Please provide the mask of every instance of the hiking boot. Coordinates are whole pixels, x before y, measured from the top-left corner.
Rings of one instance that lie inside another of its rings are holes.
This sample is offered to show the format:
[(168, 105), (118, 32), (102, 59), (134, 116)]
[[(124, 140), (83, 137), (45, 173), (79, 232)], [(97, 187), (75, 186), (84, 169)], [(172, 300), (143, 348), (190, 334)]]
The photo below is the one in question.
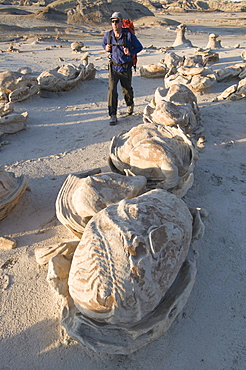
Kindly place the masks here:
[(111, 117), (109, 123), (111, 125), (116, 125), (117, 121), (117, 119), (116, 115), (111, 115)]
[(132, 104), (132, 105), (127, 107), (127, 111), (128, 115), (132, 115), (134, 108), (134, 104)]

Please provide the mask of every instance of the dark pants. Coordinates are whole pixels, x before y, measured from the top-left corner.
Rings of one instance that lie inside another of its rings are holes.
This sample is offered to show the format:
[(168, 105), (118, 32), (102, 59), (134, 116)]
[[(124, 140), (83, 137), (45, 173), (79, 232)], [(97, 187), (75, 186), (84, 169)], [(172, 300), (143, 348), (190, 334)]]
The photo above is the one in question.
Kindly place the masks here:
[(124, 98), (127, 106), (129, 106), (133, 105), (133, 100), (134, 94), (133, 96), (132, 79), (132, 70), (130, 69), (124, 72), (116, 72), (113, 70), (111, 65), (109, 65), (109, 69), (108, 92), (108, 107), (109, 115), (116, 115), (117, 111), (118, 101), (118, 96), (117, 87), (118, 81), (120, 81)]

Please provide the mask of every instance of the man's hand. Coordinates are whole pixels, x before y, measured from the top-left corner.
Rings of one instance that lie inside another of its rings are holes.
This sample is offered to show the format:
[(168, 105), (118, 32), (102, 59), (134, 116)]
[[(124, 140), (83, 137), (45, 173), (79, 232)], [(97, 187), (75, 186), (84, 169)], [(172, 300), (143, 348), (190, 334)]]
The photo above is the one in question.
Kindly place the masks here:
[(129, 49), (123, 46), (123, 48), (124, 54), (130, 56), (131, 55)]
[(105, 49), (107, 52), (111, 52), (111, 46), (108, 44), (107, 44)]

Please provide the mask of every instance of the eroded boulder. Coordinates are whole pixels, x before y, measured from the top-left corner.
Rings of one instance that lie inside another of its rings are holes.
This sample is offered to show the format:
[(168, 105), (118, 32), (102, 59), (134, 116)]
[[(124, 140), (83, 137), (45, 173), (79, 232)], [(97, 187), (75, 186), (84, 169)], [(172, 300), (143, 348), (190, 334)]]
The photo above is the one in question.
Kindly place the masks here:
[(188, 255), (194, 239), (202, 236), (204, 229), (198, 210), (190, 212), (185, 203), (175, 196), (161, 189), (157, 189), (132, 199), (125, 199), (98, 212), (87, 224), (82, 237), (73, 255), (57, 255), (50, 260), (47, 279), (50, 285), (63, 299), (62, 324), (72, 338), (98, 352), (107, 353), (129, 354), (158, 338), (166, 331), (183, 308), (188, 299), (195, 281), (196, 271), (196, 261), (189, 259)]
[(18, 72), (5, 71), (0, 73), (0, 102), (17, 102), (22, 101), (38, 93), (39, 89), (37, 78), (28, 74), (24, 73)]
[(109, 164), (112, 171), (133, 176), (139, 175), (147, 177), (147, 185), (149, 188), (158, 187), (169, 191), (181, 197), (184, 196), (193, 183), (193, 169), (197, 154), (191, 142), (181, 129), (179, 128), (150, 123), (144, 123), (133, 128), (128, 132), (121, 133), (113, 138), (111, 142), (109, 160)]
[(56, 211), (57, 217), (63, 225), (73, 232), (76, 236), (81, 237), (82, 234), (86, 225), (92, 217), (102, 209), (111, 204), (116, 203), (125, 198), (131, 198), (136, 196), (142, 191), (146, 184), (146, 178), (142, 176), (128, 177), (114, 173), (85, 173), (80, 176), (69, 175), (65, 181), (57, 197), (56, 204)]
[(165, 66), (159, 63), (160, 64), (152, 64), (144, 65), (140, 67), (140, 75), (141, 77), (150, 78), (160, 78), (165, 76), (167, 72), (167, 68), (165, 68)]
[(148, 122), (177, 127), (181, 127), (185, 133), (193, 136), (194, 135), (202, 132), (203, 128), (199, 111), (197, 104), (197, 99), (192, 91), (184, 85), (178, 84), (168, 89), (158, 87), (155, 92), (154, 99), (145, 107), (143, 116), (144, 122)]
[(26, 120), (28, 116), (28, 112), (18, 113), (14, 112), (14, 107), (13, 103), (0, 103), (0, 133), (8, 134), (12, 134), (22, 130), (26, 128)]
[(177, 73), (164, 76), (164, 84), (167, 89), (173, 85), (180, 84), (186, 85), (190, 89), (195, 92), (203, 92), (209, 89), (216, 81), (215, 73), (211, 68), (205, 67), (186, 67), (182, 66), (177, 69)]
[(40, 90), (57, 91), (66, 91), (71, 89), (75, 87), (80, 81), (91, 80), (95, 78), (96, 70), (93, 64), (92, 62), (85, 66), (83, 65), (75, 66), (74, 64), (70, 64), (59, 67), (49, 71), (45, 71), (41, 73), (38, 77), (38, 81)]
[(21, 177), (17, 177), (11, 172), (6, 172), (2, 166), (0, 166), (0, 220), (8, 216), (9, 214), (17, 204), (22, 196), (27, 187), (28, 183), (28, 177), (24, 175), (19, 176)]

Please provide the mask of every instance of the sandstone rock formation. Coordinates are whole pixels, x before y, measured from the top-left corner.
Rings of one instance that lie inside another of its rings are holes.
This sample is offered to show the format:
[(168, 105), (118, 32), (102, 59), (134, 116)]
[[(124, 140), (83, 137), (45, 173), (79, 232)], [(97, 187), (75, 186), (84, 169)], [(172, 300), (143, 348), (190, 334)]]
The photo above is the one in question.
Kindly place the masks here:
[(207, 65), (209, 63), (215, 62), (219, 61), (219, 55), (218, 53), (213, 51), (209, 48), (204, 48), (206, 49), (200, 48), (199, 48), (195, 50), (195, 54), (200, 55), (202, 59), (202, 65)]
[(62, 242), (55, 246), (41, 247), (36, 248), (35, 250), (35, 254), (36, 262), (40, 265), (44, 265), (48, 263), (52, 258), (58, 255), (68, 256), (69, 255), (73, 254), (78, 245), (79, 241), (70, 241), (66, 242)]
[(207, 67), (186, 67), (182, 66), (178, 68), (176, 74), (167, 74), (164, 78), (164, 84), (166, 88), (168, 88), (173, 85), (177, 84), (181, 84), (185, 85), (190, 89), (195, 92), (201, 92), (205, 91), (211, 87), (216, 81), (215, 73), (211, 68)]
[(96, 70), (93, 63), (91, 63), (86, 66), (82, 65), (77, 66), (73, 64), (68, 64), (49, 71), (45, 71), (41, 73), (38, 77), (38, 81), (40, 90), (57, 91), (66, 91), (71, 89), (76, 86), (77, 83), (81, 81), (90, 80), (95, 78)]
[(141, 17), (154, 15), (150, 9), (140, 3), (128, 0), (115, 1), (109, 1), (105, 0), (97, 1), (99, 0), (94, 1), (78, 0), (76, 6), (72, 8), (67, 11), (67, 22), (71, 24), (97, 24), (108, 23), (111, 15), (116, 9), (121, 12), (124, 18), (137, 19)]
[(244, 62), (246, 62), (246, 49), (244, 49), (241, 54), (241, 56)]
[[(69, 291), (79, 311), (92, 319), (107, 322), (111, 324), (125, 324), (137, 322), (154, 309), (172, 284), (187, 255), (192, 236), (192, 217), (186, 205), (180, 200), (162, 190), (154, 190), (131, 200), (123, 200), (118, 204), (109, 207), (96, 214), (87, 226), (82, 238), (75, 252), (69, 276)], [(96, 275), (94, 275), (95, 266), (99, 266)], [(134, 299), (131, 295), (135, 292)], [(172, 246), (169, 250), (168, 245)]]
[(17, 132), (26, 128), (26, 120), (28, 116), (28, 112), (19, 113), (15, 113), (14, 111), (14, 107), (13, 103), (0, 103), (0, 134), (12, 134)]
[[(205, 65), (213, 59), (218, 60), (214, 53), (210, 54), (207, 49), (205, 53), (200, 53), (197, 49), (195, 55), (187, 56), (180, 56), (173, 52), (167, 52), (164, 58), (160, 60), (160, 64), (162, 64), (167, 71), (164, 77), (164, 84), (167, 89), (174, 84), (181, 84), (186, 85), (190, 89), (194, 91), (204, 91), (210, 88), (216, 81), (215, 75), (214, 71), (210, 68)], [(211, 60), (209, 57), (209, 54), (211, 56)]]
[(216, 11), (235, 12), (242, 12), (246, 11), (245, 1), (232, 1), (224, 0), (220, 1), (216, 0), (209, 0), (208, 3), (209, 9), (212, 11)]
[(102, 209), (123, 199), (137, 196), (146, 185), (146, 178), (142, 176), (127, 177), (116, 173), (107, 173), (101, 174), (85, 172), (79, 176), (69, 175), (63, 185), (57, 197), (56, 204), (56, 211), (57, 217), (63, 225), (73, 232), (76, 236), (81, 237), (82, 234), (86, 225), (93, 216)]
[(216, 98), (214, 101), (224, 100), (225, 99), (234, 100), (238, 100), (242, 99), (246, 97), (246, 77), (242, 79), (241, 79), (238, 84), (234, 84), (230, 86), (226, 89), (218, 96)]
[(75, 41), (77, 42), (73, 42), (72, 41), (71, 46), (72, 51), (77, 52), (81, 52), (81, 50), (84, 46), (84, 43), (83, 43), (79, 41)]
[(184, 85), (180, 84), (170, 86), (170, 89), (166, 89), (159, 87), (156, 89), (154, 99), (144, 108), (144, 122), (150, 122), (170, 126), (181, 127), (183, 131), (191, 136), (197, 135), (203, 131), (203, 128), (196, 98), (192, 91)]
[(140, 66), (139, 72), (141, 77), (150, 78), (157, 78), (164, 77), (168, 71), (163, 64), (159, 63), (160, 64), (152, 64)]
[(239, 63), (241, 64), (237, 64), (220, 69), (218, 69), (215, 73), (216, 79), (218, 82), (230, 80), (234, 78), (240, 78), (240, 75), (242, 72), (243, 74), (246, 69), (246, 64), (244, 63)]
[(184, 202), (175, 196), (161, 189), (157, 189), (131, 199), (123, 199), (119, 203), (113, 204), (95, 214), (86, 226), (82, 237), (73, 255), (57, 255), (50, 259), (47, 279), (50, 285), (63, 299), (62, 324), (72, 338), (98, 352), (128, 354), (133, 352), (150, 342), (160, 337), (170, 326), (175, 318), (183, 308), (190, 294), (195, 280), (196, 270), (196, 262), (187, 259), (192, 242), (196, 238), (202, 236), (204, 227), (198, 210), (190, 212)]
[(207, 46), (205, 47), (211, 49), (211, 50), (220, 48), (222, 47), (221, 44), (221, 40), (217, 40), (217, 38), (220, 36), (213, 33), (212, 32), (209, 36), (209, 40)]
[(147, 177), (147, 186), (150, 188), (161, 188), (167, 190), (180, 197), (184, 196), (193, 183), (193, 172), (196, 155), (195, 150), (191, 142), (181, 129), (173, 127), (160, 125), (151, 123), (144, 123), (133, 128), (128, 132), (119, 134), (112, 139), (111, 143), (109, 159), (109, 164), (112, 171), (133, 176), (139, 175)]
[(0, 102), (15, 102), (22, 101), (39, 92), (39, 88), (37, 78), (28, 74), (24, 74), (20, 72), (5, 71), (0, 73)]
[(22, 196), (27, 187), (28, 183), (28, 177), (24, 175), (16, 178), (14, 174), (10, 172), (5, 171), (1, 165), (0, 167), (0, 220), (8, 216), (8, 215), (13, 209), (17, 204)]
[(187, 27), (185, 24), (181, 24), (177, 26), (176, 31), (176, 38), (172, 46), (175, 47), (182, 45), (184, 45), (188, 47), (192, 47), (193, 46), (190, 40), (186, 39), (185, 34)]

